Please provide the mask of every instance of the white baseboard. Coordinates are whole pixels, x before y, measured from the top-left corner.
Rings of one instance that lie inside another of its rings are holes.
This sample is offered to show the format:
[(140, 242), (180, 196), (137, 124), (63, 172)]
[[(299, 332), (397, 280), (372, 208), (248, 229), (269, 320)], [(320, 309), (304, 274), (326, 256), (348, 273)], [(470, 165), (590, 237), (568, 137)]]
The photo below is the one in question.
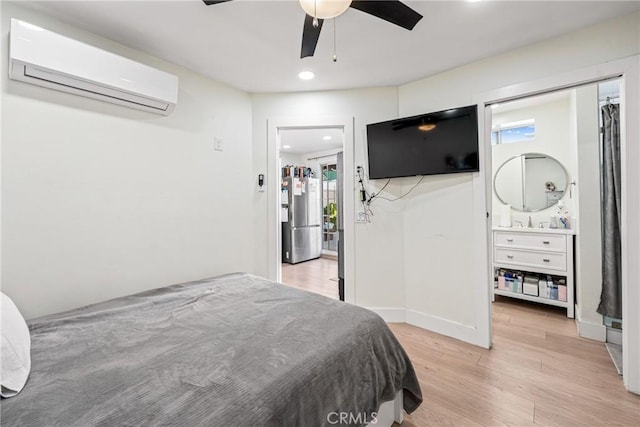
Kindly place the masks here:
[(607, 336), (607, 328), (602, 324), (598, 324), (587, 322), (582, 321), (580, 317), (580, 310), (576, 305), (575, 316), (575, 320), (578, 330), (579, 336), (585, 338), (594, 340), (602, 342), (606, 342)]
[(365, 307), (368, 309), (376, 313), (382, 317), (386, 322), (391, 323), (406, 323), (406, 316), (405, 309), (397, 308), (391, 308), (369, 307)]
[(475, 345), (484, 347), (477, 329), (472, 326), (465, 325), (435, 316), (429, 315), (413, 310), (408, 310), (396, 308), (366, 307), (381, 316), (386, 322), (393, 323), (406, 323), (443, 335), (447, 336)]
[(621, 345), (623, 344), (622, 339), (622, 332), (623, 331), (614, 329), (608, 328), (607, 327), (606, 334), (606, 342)]
[(406, 310), (406, 322), (413, 325), (426, 329), (439, 334), (447, 336), (475, 345), (484, 347), (476, 327), (462, 324), (435, 316), (429, 315), (413, 310)]

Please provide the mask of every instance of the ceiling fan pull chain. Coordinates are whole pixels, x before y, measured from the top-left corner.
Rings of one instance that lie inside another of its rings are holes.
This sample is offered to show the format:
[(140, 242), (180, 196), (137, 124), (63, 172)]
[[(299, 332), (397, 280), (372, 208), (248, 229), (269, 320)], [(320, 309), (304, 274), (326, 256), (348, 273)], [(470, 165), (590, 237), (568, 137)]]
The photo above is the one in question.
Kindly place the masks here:
[(332, 58), (333, 62), (337, 62), (336, 40), (336, 18), (333, 18), (333, 30), (334, 35), (333, 39), (333, 56)]
[(317, 0), (314, 0), (314, 8), (313, 27), (318, 29), (319, 23), (317, 16)]

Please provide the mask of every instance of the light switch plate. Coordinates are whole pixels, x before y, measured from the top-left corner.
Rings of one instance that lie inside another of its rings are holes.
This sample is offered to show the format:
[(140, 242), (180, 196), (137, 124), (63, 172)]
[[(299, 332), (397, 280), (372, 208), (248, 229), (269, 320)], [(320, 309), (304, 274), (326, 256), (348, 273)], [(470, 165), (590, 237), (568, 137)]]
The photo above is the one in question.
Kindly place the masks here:
[(214, 137), (214, 150), (217, 151), (223, 151), (224, 145), (222, 138)]

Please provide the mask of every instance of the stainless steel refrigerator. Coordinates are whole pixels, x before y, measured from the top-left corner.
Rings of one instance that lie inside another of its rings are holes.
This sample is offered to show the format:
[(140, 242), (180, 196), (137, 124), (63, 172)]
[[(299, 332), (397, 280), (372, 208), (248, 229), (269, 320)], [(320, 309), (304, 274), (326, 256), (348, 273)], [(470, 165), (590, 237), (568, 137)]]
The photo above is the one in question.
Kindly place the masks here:
[(288, 176), (284, 178), (282, 182), (281, 207), (282, 235), (282, 261), (293, 264), (320, 257), (322, 249), (322, 190), (319, 179), (306, 177), (302, 178)]

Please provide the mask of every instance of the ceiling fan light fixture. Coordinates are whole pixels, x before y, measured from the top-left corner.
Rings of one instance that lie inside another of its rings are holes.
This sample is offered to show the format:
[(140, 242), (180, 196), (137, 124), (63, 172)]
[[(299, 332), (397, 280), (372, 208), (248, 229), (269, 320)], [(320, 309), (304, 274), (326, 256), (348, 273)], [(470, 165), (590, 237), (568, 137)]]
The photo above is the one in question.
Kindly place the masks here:
[(302, 8), (309, 16), (320, 19), (330, 19), (339, 16), (347, 10), (351, 4), (353, 0), (298, 0)]

